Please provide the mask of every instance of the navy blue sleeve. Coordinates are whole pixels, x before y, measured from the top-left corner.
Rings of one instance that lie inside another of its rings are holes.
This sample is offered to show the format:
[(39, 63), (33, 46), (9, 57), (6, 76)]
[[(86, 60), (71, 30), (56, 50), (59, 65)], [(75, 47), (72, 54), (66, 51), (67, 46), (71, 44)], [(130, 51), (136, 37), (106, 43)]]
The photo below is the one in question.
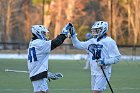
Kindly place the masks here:
[(51, 42), (51, 50), (52, 50), (61, 45), (67, 37), (63, 34), (58, 35), (55, 39), (54, 38)]

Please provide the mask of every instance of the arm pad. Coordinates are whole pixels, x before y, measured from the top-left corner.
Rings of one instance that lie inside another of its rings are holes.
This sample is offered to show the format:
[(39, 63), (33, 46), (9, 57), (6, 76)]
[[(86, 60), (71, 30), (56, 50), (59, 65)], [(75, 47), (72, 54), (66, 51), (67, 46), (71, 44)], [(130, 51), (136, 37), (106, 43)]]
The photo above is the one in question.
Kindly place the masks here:
[(58, 35), (55, 39), (54, 38), (51, 42), (51, 50), (52, 50), (61, 45), (67, 37), (63, 34)]

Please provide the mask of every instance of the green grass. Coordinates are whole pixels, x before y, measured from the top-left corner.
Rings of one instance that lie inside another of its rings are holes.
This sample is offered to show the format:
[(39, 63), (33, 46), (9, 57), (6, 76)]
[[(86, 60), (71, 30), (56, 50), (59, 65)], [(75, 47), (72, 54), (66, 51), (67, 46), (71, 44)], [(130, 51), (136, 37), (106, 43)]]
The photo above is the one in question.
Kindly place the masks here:
[[(84, 64), (85, 66), (85, 61), (83, 60), (79, 61), (75, 61), (57, 60), (52, 60), (50, 61), (49, 62), (49, 70), (53, 72), (59, 72), (63, 73), (64, 77), (62, 79), (55, 81), (48, 82), (50, 91), (49, 93), (92, 93), (90, 89), (90, 70), (83, 70)], [(26, 70), (27, 70), (26, 61), (27, 60), (19, 60), (9, 59), (11, 60), (5, 59), (0, 59), (0, 93), (33, 93), (33, 90), (32, 85), (29, 79), (28, 74), (24, 73), (5, 72), (4, 70), (7, 69)], [(112, 74), (110, 82), (115, 92), (116, 93), (139, 93), (140, 89), (140, 62), (120, 62), (119, 64), (113, 65)], [(107, 90), (103, 93), (111, 93), (108, 87)]]

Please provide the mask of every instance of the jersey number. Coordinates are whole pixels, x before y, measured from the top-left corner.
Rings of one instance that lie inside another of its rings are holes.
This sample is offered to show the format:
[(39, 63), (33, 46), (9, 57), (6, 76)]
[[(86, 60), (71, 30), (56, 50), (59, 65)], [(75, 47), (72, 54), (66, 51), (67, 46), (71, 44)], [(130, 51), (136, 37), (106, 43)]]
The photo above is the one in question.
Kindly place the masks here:
[(102, 58), (101, 57), (101, 50), (103, 47), (103, 45), (96, 44), (98, 45), (94, 44), (90, 44), (92, 45), (89, 45), (88, 50), (93, 54), (92, 59), (93, 60)]
[(92, 60), (99, 59), (101, 58), (101, 50), (92, 50), (95, 52), (92, 52), (93, 56), (92, 55)]
[(29, 59), (31, 63), (33, 61), (31, 60), (37, 61), (36, 53), (35, 48), (36, 47), (31, 47), (33, 48), (29, 48), (28, 59), (28, 61)]

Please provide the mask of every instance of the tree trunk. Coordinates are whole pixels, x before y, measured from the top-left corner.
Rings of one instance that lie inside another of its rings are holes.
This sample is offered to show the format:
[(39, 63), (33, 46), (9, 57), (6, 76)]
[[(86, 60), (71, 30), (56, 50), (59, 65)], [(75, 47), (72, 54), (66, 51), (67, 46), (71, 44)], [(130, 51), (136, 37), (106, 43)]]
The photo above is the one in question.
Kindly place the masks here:
[(10, 24), (11, 10), (11, 6), (12, 0), (8, 0), (7, 8), (6, 17), (6, 22), (5, 35), (6, 35), (5, 37), (6, 41), (5, 39), (6, 42), (12, 41), (10, 39)]
[(62, 8), (62, 0), (58, 0), (58, 8), (57, 12), (58, 10), (58, 15), (56, 15), (55, 27), (55, 31), (54, 36), (55, 38), (59, 33), (60, 35), (60, 33), (61, 29), (60, 31), (61, 27), (61, 19), (62, 21), (61, 16), (62, 12), (61, 14)]

